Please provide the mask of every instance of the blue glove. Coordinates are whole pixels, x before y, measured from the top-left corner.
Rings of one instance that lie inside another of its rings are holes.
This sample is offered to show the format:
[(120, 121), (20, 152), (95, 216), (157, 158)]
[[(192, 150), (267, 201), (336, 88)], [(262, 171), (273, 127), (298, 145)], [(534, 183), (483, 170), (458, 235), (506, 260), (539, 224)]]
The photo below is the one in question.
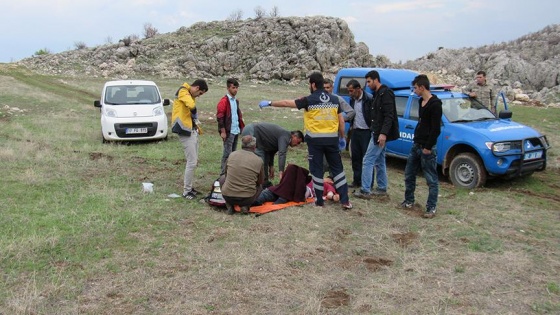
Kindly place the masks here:
[(272, 101), (264, 100), (260, 102), (259, 105), (259, 106), (261, 109), (265, 107), (269, 107), (271, 103), (271, 102)]
[(344, 137), (340, 137), (342, 138), (339, 138), (338, 146), (340, 151), (341, 151), (345, 150), (346, 146), (346, 141)]

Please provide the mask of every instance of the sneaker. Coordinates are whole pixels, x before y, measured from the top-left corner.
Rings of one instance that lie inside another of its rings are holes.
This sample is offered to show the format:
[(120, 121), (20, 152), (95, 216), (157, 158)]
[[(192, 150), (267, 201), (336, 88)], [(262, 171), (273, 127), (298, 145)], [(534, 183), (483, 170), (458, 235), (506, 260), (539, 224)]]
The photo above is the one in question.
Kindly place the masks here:
[(351, 188), (357, 188), (361, 187), (361, 184), (359, 183), (353, 182), (349, 184), (348, 183), (348, 187)]
[(436, 213), (436, 207), (427, 207), (427, 209), (423, 216), (425, 218), (431, 218), (435, 217)]
[(189, 193), (183, 193), (182, 197), (189, 200), (192, 200), (196, 198), (196, 194), (191, 191), (187, 192)]
[(373, 196), (372, 193), (367, 192), (360, 190), (356, 190), (358, 191), (354, 191), (353, 195), (356, 197), (363, 199), (372, 199)]
[(382, 190), (376, 189), (371, 192), (371, 195), (376, 196), (386, 196), (388, 195), (386, 190)]
[(227, 214), (229, 215), (233, 215), (235, 211), (234, 210), (233, 205), (226, 203)]
[(406, 201), (403, 201), (400, 205), (401, 208), (408, 209), (412, 209), (413, 207), (413, 203), (409, 202), (405, 200)]
[(345, 210), (349, 210), (353, 208), (352, 204), (349, 202), (345, 203), (342, 204), (342, 209)]
[(249, 214), (249, 206), (241, 206), (240, 209), (242, 214), (246, 215)]
[(193, 187), (191, 190), (192, 193), (196, 196), (200, 194), (200, 192), (198, 191)]

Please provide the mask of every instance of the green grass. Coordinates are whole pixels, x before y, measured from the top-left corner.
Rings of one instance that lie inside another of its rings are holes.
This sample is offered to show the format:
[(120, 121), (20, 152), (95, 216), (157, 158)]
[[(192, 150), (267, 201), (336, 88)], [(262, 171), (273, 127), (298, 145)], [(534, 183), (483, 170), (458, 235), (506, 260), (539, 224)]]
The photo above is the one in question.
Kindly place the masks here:
[[(99, 110), (93, 107), (105, 80), (101, 78), (75, 78), (40, 76), (17, 68), (0, 65), (0, 170), (2, 174), (0, 194), (0, 314), (371, 314), (432, 313), (436, 310), (450, 314), (555, 313), (560, 307), (558, 260), (560, 234), (557, 161), (550, 161), (547, 171), (511, 181), (493, 181), (485, 188), (469, 191), (455, 189), (446, 179), (441, 181), (438, 217), (431, 220), (421, 219), (416, 212), (396, 209), (403, 196), (403, 162), (389, 162), (390, 200), (352, 200), (356, 209), (343, 213), (336, 204), (322, 209), (295, 207), (261, 216), (228, 216), (199, 202), (168, 198), (169, 193), (181, 193), (184, 158), (178, 139), (172, 134), (168, 141), (132, 144), (101, 144)], [(273, 108), (260, 111), (256, 105), (260, 99), (293, 99), (308, 93), (306, 85), (276, 82), (260, 84), (242, 81), (239, 96), (246, 123), (269, 120), (291, 130), (302, 128), (302, 112)], [(197, 101), (205, 132), (202, 136), (195, 186), (206, 193), (218, 175), (222, 148), (214, 116), (216, 103), (225, 92), (225, 78), (210, 81), (210, 91)], [(558, 143), (558, 109), (538, 109), (515, 106), (514, 117), (546, 133), (553, 144)], [(171, 98), (183, 80), (154, 77), (165, 98)], [(345, 292), (351, 297), (348, 303), (332, 309), (322, 302), (333, 292)], [(291, 148), (288, 161), (307, 167), (306, 147)], [(23, 114), (9, 115), (1, 108), (5, 105), (26, 110)], [(419, 201), (427, 196), (427, 188), (420, 178), (417, 190)], [(142, 182), (154, 182), (154, 194), (142, 193)], [(349, 155), (342, 153), (347, 176), (351, 175)], [(559, 153), (557, 145), (548, 154), (555, 159)], [(398, 235), (409, 237), (398, 242)]]

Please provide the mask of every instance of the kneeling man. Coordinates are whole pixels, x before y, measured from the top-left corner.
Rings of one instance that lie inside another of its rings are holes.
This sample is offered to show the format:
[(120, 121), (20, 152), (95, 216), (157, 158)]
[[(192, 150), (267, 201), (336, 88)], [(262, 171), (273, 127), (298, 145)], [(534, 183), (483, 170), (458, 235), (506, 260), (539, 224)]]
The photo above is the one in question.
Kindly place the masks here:
[(242, 146), (242, 150), (235, 151), (230, 154), (226, 162), (225, 173), (221, 179), (221, 190), (226, 203), (227, 210), (230, 215), (234, 213), (233, 205), (239, 205), (243, 214), (248, 214), (251, 205), (262, 191), (262, 184), (264, 180), (264, 172), (262, 159), (254, 153), (256, 146), (256, 138), (250, 135), (246, 135), (241, 138)]

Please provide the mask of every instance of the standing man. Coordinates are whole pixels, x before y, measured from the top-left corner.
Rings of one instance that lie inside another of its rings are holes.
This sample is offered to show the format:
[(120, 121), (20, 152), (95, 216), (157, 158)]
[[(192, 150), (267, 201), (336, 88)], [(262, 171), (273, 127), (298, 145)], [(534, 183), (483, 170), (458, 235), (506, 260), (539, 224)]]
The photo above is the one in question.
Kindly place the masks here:
[(343, 117), (345, 122), (350, 122), (354, 119), (355, 115), (355, 112), (353, 108), (348, 104), (344, 98), (338, 95), (333, 93), (333, 82), (331, 79), (325, 78), (324, 81), (324, 88), (328, 93), (338, 97), (341, 108), (343, 112)]
[(469, 84), (462, 92), (466, 94), (475, 99), (490, 110), (496, 116), (496, 109), (494, 105), (494, 99), (493, 95), (494, 93), (492, 85), (487, 82), (486, 76), (486, 72), (481, 70), (477, 72), (474, 83)]
[(198, 193), (193, 186), (194, 173), (197, 166), (198, 158), (198, 140), (199, 128), (197, 125), (198, 121), (196, 111), (196, 104), (195, 99), (208, 91), (208, 86), (205, 80), (197, 79), (190, 85), (185, 83), (180, 87), (176, 93), (176, 99), (174, 100), (172, 112), (172, 132), (178, 134), (179, 139), (183, 146), (186, 162), (184, 177), (183, 197), (190, 200), (194, 199)]
[(278, 161), (279, 175), (281, 180), (286, 164), (286, 158), (288, 147), (293, 147), (298, 145), (304, 140), (302, 132), (298, 130), (292, 131), (290, 132), (276, 124), (261, 122), (246, 125), (241, 135), (253, 135), (256, 139), (256, 149), (255, 153), (263, 159), (264, 165), (265, 179), (264, 186), (271, 186), (269, 179), (274, 179), (275, 175), (274, 166), (274, 156), (278, 151)]
[(239, 135), (242, 131), (244, 127), (244, 123), (242, 117), (242, 113), (239, 107), (239, 102), (236, 98), (239, 86), (239, 82), (234, 78), (229, 78), (227, 81), (227, 94), (222, 98), (220, 100), (217, 105), (217, 114), (216, 116), (218, 124), (218, 130), (223, 141), (223, 153), (221, 163), (221, 174), (224, 174), (227, 159), (232, 152), (236, 150)]
[(288, 107), (302, 109), (306, 110), (303, 115), (305, 131), (305, 141), (308, 146), (308, 154), (309, 168), (312, 175), (313, 185), (317, 197), (314, 205), (323, 207), (324, 202), (321, 196), (323, 196), (323, 158), (326, 157), (330, 170), (333, 175), (334, 184), (341, 197), (340, 201), (344, 210), (348, 210), (353, 207), (348, 198), (348, 187), (339, 150), (339, 138), (343, 141), (344, 133), (344, 121), (338, 98), (328, 93), (324, 89), (324, 80), (322, 74), (318, 72), (314, 72), (309, 77), (309, 86), (311, 95), (295, 100), (267, 101), (261, 101), (259, 105), (261, 108), (270, 106), (279, 107)]
[(408, 157), (405, 169), (405, 200), (401, 203), (401, 207), (406, 208), (412, 208), (415, 200), (416, 176), (420, 168), (422, 168), (429, 190), (426, 206), (425, 218), (432, 218), (435, 216), (438, 196), (438, 178), (436, 158), (436, 143), (440, 132), (442, 112), (442, 102), (437, 96), (430, 93), (430, 83), (427, 75), (418, 75), (412, 82), (414, 89), (414, 93), (420, 97), (419, 102), (419, 120), (414, 133), (414, 143)]
[[(370, 120), (371, 138), (364, 156), (361, 183), (362, 188), (355, 194), (359, 197), (368, 199), (372, 196), (383, 196), (387, 195), (387, 188), (388, 182), (386, 166), (386, 142), (399, 139), (399, 127), (394, 93), (385, 85), (381, 84), (379, 74), (375, 69), (365, 74), (366, 82), (369, 88), (375, 92), (374, 100), (370, 104)], [(373, 177), (376, 173), (377, 188), (372, 191)]]
[(263, 162), (254, 152), (256, 148), (256, 139), (250, 135), (244, 135), (241, 140), (241, 151), (232, 152), (227, 160), (225, 172), (221, 179), (221, 191), (225, 201), (228, 214), (232, 215), (234, 211), (233, 209), (234, 205), (239, 205), (243, 214), (248, 214), (250, 206), (260, 194), (262, 190), (262, 184), (264, 179)]
[(351, 158), (353, 174), (353, 180), (349, 187), (353, 188), (357, 188), (361, 186), (362, 179), (363, 159), (368, 147), (371, 137), (369, 112), (370, 108), (368, 104), (373, 101), (372, 95), (364, 91), (361, 87), (360, 83), (357, 80), (353, 79), (348, 82), (347, 87), (349, 95), (351, 96), (350, 105), (355, 110), (355, 116), (351, 124), (352, 128), (351, 141)]

